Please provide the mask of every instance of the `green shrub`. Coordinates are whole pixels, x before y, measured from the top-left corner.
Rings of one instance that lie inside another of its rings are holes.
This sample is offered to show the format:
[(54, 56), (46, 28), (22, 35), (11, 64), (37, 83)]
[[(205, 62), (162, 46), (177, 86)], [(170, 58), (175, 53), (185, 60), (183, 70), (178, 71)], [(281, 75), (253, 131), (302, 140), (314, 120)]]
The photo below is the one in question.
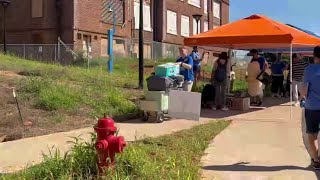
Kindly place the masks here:
[(86, 53), (87, 52), (81, 51), (77, 52), (76, 53), (76, 57), (74, 61), (72, 61), (72, 65), (83, 67), (87, 67), (88, 61)]

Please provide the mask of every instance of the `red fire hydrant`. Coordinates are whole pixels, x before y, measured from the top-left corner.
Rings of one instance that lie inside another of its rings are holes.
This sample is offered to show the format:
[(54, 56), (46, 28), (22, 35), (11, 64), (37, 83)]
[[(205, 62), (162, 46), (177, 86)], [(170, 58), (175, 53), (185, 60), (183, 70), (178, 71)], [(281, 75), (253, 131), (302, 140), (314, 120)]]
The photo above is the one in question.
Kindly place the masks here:
[(97, 140), (95, 146), (97, 152), (98, 160), (97, 158), (97, 163), (99, 170), (101, 174), (105, 168), (113, 167), (115, 163), (115, 154), (118, 153), (122, 153), (126, 145), (126, 143), (123, 136), (116, 136), (115, 133), (117, 129), (114, 122), (111, 118), (104, 117), (104, 118), (98, 120), (98, 122), (94, 127), (94, 129), (97, 134)]

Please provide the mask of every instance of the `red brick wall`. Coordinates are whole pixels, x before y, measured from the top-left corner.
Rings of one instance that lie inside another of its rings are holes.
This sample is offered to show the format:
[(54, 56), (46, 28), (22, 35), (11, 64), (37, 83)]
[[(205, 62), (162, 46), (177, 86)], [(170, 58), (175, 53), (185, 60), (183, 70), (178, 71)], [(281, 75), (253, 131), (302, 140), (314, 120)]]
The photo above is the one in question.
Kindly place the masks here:
[[(204, 15), (204, 0), (201, 0), (201, 8), (196, 7), (192, 5), (188, 4), (188, 0), (180, 1), (175, 0), (175, 1), (170, 0), (166, 0), (165, 4), (166, 2), (165, 9), (173, 11), (177, 13), (177, 29), (178, 35), (165, 34), (165, 37), (163, 38), (163, 42), (175, 44), (183, 44), (183, 37), (179, 34), (181, 34), (181, 15), (189, 16), (190, 20), (190, 25), (189, 23), (190, 29), (189, 31), (191, 36), (192, 35), (196, 32), (193, 32), (193, 19), (192, 15), (197, 14), (201, 14), (203, 15), (200, 22), (200, 28), (202, 33), (204, 29), (204, 23), (205, 19), (210, 21), (209, 22), (209, 29), (213, 27), (213, 25), (217, 25), (216, 26), (220, 25), (220, 19), (215, 18), (213, 17), (212, 6), (212, 0), (208, 0), (209, 3), (208, 8), (208, 15)], [(221, 24), (225, 24), (229, 22), (229, 0), (225, 0), (221, 2), (221, 8), (222, 12), (221, 17)], [(164, 18), (163, 31), (167, 32), (166, 31), (166, 22), (167, 24), (166, 18)], [(164, 12), (165, 14), (167, 12), (165, 10)], [(165, 15), (164, 17), (166, 17), (166, 14)]]
[[(90, 1), (86, 0), (74, 0), (75, 2), (75, 29), (81, 31), (89, 33), (94, 33), (99, 34), (103, 36), (106, 36), (107, 30), (113, 27), (111, 23), (106, 23), (101, 21), (103, 20), (101, 16), (102, 12), (102, 5), (101, 0)], [(114, 35), (127, 38), (131, 37), (131, 14), (128, 13), (128, 6), (130, 2), (129, 1), (125, 1), (125, 20), (126, 24), (125, 24), (124, 28), (120, 28), (121, 26), (122, 25), (117, 25), (116, 34)]]
[[(35, 43), (31, 36), (34, 34), (41, 34), (42, 38), (42, 43), (47, 44), (56, 44), (58, 35), (57, 32), (57, 17), (56, 4), (56, 0), (44, 0), (43, 11), (43, 18), (32, 18), (31, 13), (31, 0), (12, 0), (7, 12), (7, 23), (8, 39), (8, 43), (17, 44), (21, 44), (26, 43), (30, 44)], [(63, 34), (63, 39), (71, 40), (70, 37), (73, 27), (73, 0), (69, 0), (67, 1), (63, 1), (63, 22), (62, 20), (63, 25), (62, 29), (64, 33)]]

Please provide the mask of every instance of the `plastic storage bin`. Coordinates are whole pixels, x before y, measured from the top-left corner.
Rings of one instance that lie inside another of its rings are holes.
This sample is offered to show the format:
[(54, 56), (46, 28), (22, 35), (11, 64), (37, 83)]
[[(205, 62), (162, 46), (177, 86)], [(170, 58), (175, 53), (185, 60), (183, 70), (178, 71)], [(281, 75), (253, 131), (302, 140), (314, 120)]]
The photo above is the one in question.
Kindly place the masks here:
[(179, 65), (177, 65), (173, 63), (167, 63), (165, 64), (159, 65), (157, 66), (155, 71), (155, 75), (161, 77), (168, 77), (178, 75), (180, 71), (180, 69)]

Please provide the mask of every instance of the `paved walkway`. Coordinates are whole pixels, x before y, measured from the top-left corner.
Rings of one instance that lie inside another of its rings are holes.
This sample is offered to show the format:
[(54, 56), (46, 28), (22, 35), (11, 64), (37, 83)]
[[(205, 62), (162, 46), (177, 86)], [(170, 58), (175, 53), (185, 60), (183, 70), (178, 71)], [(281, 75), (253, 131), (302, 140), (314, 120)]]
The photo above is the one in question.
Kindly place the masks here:
[[(67, 151), (70, 148), (71, 144), (66, 142), (72, 140), (70, 137), (77, 137), (80, 135), (85, 141), (90, 139), (89, 133), (93, 132), (93, 128), (87, 128), (68, 132), (60, 133), (37, 137), (24, 139), (19, 140), (10, 142), (0, 143), (0, 173), (4, 173), (16, 171), (22, 169), (28, 165), (35, 164), (41, 162), (42, 158), (42, 153), (48, 153), (49, 148), (53, 147), (57, 147), (63, 152)], [(163, 123), (159, 124), (147, 123), (141, 123), (140, 121), (125, 123), (118, 123), (117, 126), (120, 130), (119, 135), (124, 136), (126, 141), (132, 141), (146, 137), (146, 136), (151, 137), (167, 134), (184, 129), (188, 129), (195, 125), (203, 124), (209, 121), (209, 119), (203, 118), (199, 121), (179, 120), (175, 120), (167, 121)]]
[(306, 168), (309, 164), (309, 157), (303, 145), (301, 130), (301, 108), (297, 107), (293, 107), (293, 119), (290, 121), (290, 106), (286, 104), (258, 111), (229, 117), (234, 120), (230, 126), (214, 139), (205, 153), (207, 154), (202, 158), (203, 168), (203, 179), (241, 180), (299, 180), (309, 180), (320, 179), (317, 174), (310, 169)]

